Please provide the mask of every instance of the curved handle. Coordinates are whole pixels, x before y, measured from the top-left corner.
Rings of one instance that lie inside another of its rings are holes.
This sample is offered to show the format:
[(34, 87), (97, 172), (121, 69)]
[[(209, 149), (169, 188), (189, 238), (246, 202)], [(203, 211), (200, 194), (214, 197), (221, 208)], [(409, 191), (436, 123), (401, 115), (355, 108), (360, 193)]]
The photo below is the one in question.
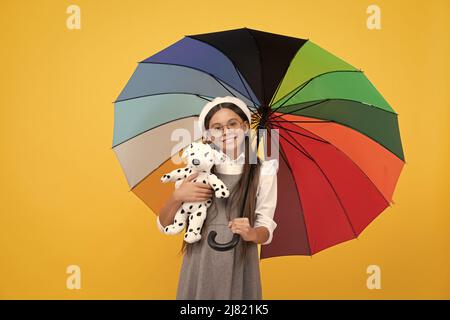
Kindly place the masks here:
[(217, 231), (211, 231), (208, 236), (208, 242), (209, 246), (217, 251), (225, 251), (230, 250), (235, 247), (238, 243), (240, 239), (240, 235), (238, 234), (234, 234), (232, 240), (231, 240), (227, 243), (217, 243), (215, 239), (217, 235)]

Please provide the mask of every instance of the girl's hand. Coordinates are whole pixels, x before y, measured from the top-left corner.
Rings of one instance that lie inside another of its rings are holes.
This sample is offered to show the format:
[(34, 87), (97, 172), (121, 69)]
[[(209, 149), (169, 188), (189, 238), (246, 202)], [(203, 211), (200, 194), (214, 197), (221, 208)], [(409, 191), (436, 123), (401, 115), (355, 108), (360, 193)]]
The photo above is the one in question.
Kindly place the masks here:
[(197, 202), (209, 200), (211, 197), (212, 199), (213, 192), (212, 188), (208, 185), (203, 183), (197, 182), (192, 182), (198, 175), (197, 171), (186, 178), (177, 189), (173, 192), (173, 196), (175, 200), (186, 202)]
[(236, 218), (229, 222), (228, 227), (230, 227), (232, 232), (235, 233), (240, 234), (242, 238), (246, 241), (256, 241), (256, 232), (254, 228), (250, 226), (248, 218)]

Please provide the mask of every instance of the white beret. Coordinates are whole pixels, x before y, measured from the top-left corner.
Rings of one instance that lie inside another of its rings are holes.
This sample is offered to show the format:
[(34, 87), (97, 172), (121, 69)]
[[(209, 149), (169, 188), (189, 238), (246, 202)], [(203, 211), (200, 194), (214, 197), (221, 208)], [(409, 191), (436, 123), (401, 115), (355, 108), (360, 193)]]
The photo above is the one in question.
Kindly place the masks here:
[(234, 104), (240, 108), (246, 114), (249, 124), (251, 124), (251, 112), (250, 110), (244, 102), (238, 98), (231, 96), (227, 96), (223, 97), (217, 97), (215, 98), (204, 106), (199, 116), (198, 123), (200, 131), (200, 132), (204, 133), (206, 130), (204, 123), (205, 118), (209, 111), (215, 106), (219, 104), (228, 102)]

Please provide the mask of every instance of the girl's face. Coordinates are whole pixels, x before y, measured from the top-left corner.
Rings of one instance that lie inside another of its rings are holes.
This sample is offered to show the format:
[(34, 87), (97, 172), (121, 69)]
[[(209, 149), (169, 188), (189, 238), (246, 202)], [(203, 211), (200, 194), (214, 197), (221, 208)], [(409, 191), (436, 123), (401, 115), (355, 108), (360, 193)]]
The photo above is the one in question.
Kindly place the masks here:
[(248, 129), (248, 121), (243, 121), (237, 113), (228, 108), (222, 108), (212, 116), (209, 125), (209, 136), (212, 142), (225, 153), (232, 158), (236, 158), (238, 148), (241, 149), (245, 134)]

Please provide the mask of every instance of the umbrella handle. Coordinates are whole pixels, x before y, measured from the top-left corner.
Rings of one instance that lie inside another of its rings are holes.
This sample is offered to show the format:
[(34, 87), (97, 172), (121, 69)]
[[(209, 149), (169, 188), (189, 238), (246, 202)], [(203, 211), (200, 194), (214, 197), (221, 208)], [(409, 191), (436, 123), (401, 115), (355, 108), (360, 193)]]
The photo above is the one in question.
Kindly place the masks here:
[(217, 235), (217, 231), (211, 231), (208, 236), (208, 243), (210, 247), (218, 251), (225, 251), (230, 250), (235, 247), (238, 243), (240, 239), (240, 235), (238, 234), (234, 234), (232, 240), (227, 243), (217, 243), (215, 239)]

